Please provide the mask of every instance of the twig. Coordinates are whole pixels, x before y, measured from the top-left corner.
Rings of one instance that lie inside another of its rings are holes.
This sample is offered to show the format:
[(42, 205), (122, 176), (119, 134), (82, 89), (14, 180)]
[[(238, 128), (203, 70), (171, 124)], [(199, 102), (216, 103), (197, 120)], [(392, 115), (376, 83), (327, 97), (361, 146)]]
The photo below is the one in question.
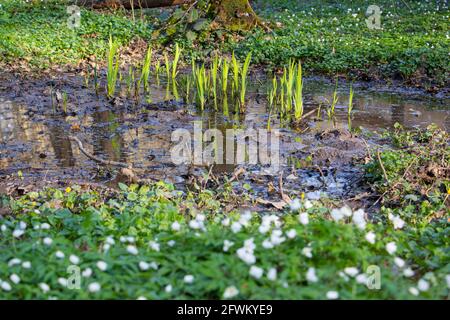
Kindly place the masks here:
[(383, 172), (384, 177), (387, 183), (389, 183), (388, 177), (384, 166), (380, 155), (380, 151), (378, 149), (377, 151), (377, 158), (381, 168)]
[(127, 168), (131, 169), (133, 165), (129, 165), (125, 163), (109, 160), (105, 160), (95, 156), (89, 153), (83, 146), (83, 144), (77, 137), (73, 136), (69, 136), (69, 139), (76, 142), (81, 152), (87, 157), (95, 161), (104, 165), (108, 165), (115, 166), (123, 168)]

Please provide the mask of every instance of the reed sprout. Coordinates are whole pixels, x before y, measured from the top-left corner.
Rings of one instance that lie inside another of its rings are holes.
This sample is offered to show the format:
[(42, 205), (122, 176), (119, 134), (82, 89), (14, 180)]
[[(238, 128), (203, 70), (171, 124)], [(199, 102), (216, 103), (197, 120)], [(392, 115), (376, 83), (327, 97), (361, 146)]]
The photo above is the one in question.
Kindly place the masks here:
[(240, 67), (239, 63), (236, 58), (234, 53), (233, 51), (231, 60), (232, 64), (233, 78), (232, 92), (234, 95), (234, 92), (238, 89), (239, 83), (239, 73)]
[(213, 59), (211, 69), (212, 87), (215, 104), (217, 101), (217, 83), (218, 71), (220, 63), (220, 61), (217, 55), (215, 55)]
[(295, 83), (294, 104), (295, 109), (294, 111), (294, 115), (296, 120), (300, 120), (302, 118), (304, 109), (303, 104), (303, 86), (302, 71), (302, 67), (300, 61), (297, 66), (296, 79)]
[(142, 82), (144, 86), (144, 91), (147, 91), (148, 87), (148, 83), (150, 74), (151, 61), (152, 57), (152, 48), (149, 46), (147, 51), (146, 54), (142, 68), (141, 77), (140, 75), (139, 84), (139, 88)]
[(169, 58), (166, 51), (165, 53), (164, 51), (164, 55), (165, 67), (167, 77), (167, 81), (170, 81), (170, 65)]
[(177, 69), (178, 64), (181, 54), (181, 49), (178, 44), (179, 43), (176, 43), (175, 48), (175, 52), (174, 59), (172, 63), (172, 78), (174, 81), (176, 77), (178, 72)]
[(196, 90), (197, 94), (196, 95), (197, 101), (200, 105), (202, 111), (203, 111), (205, 106), (206, 100), (206, 96), (207, 78), (206, 74), (205, 65), (203, 64), (201, 68), (196, 68), (195, 72), (195, 76)]
[(349, 94), (348, 111), (348, 117), (351, 117), (352, 112), (353, 108), (353, 96), (354, 92), (353, 90), (353, 86), (351, 83), (350, 88)]
[(119, 69), (118, 46), (117, 42), (113, 42), (112, 38), (110, 35), (109, 43), (108, 58), (107, 81), (107, 93), (109, 98), (112, 98), (114, 96), (116, 88), (118, 73)]
[(247, 55), (242, 68), (241, 73), (241, 84), (240, 99), (241, 107), (244, 107), (245, 103), (245, 97), (247, 85), (247, 81), (249, 68), (251, 59), (251, 53), (250, 51)]
[(229, 68), (229, 64), (227, 60), (225, 59), (224, 58), (222, 65), (222, 92), (225, 97), (226, 95), (228, 82)]
[(336, 84), (331, 103), (330, 108), (328, 111), (328, 115), (330, 119), (331, 118), (335, 116), (335, 108), (337, 104), (338, 100), (337, 90), (338, 82), (337, 80), (336, 83)]

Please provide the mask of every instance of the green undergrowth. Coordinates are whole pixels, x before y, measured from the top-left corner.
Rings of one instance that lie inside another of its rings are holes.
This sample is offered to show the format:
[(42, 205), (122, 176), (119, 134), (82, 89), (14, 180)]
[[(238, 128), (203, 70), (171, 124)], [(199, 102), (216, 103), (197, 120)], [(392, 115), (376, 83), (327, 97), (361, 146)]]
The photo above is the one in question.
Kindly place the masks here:
[[(0, 299), (84, 299), (88, 298), (107, 299), (214, 299), (227, 298), (250, 299), (444, 299), (449, 296), (449, 231), (447, 219), (438, 218), (426, 223), (421, 219), (394, 217), (372, 220), (361, 210), (353, 211), (347, 207), (332, 210), (323, 206), (320, 201), (293, 201), (290, 209), (279, 215), (232, 211), (224, 215), (223, 208), (215, 204), (210, 207), (204, 203), (201, 209), (195, 199), (206, 195), (185, 195), (175, 190), (172, 185), (158, 183), (150, 186), (122, 185), (119, 192), (107, 195), (75, 186), (63, 190), (49, 189), (30, 193), (6, 204), (11, 212), (0, 218)], [(383, 209), (378, 217), (387, 217), (389, 212)]]

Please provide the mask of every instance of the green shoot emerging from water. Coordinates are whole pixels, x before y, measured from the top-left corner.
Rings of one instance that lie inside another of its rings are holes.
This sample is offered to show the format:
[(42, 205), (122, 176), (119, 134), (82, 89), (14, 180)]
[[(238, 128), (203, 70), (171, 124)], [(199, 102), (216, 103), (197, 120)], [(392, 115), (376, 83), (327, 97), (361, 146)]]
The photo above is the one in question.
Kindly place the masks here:
[(140, 79), (139, 80), (139, 86), (140, 86), (142, 82), (144, 85), (144, 91), (147, 91), (148, 87), (148, 82), (150, 74), (151, 61), (152, 55), (152, 51), (151, 47), (149, 47), (146, 54), (143, 65)]
[(240, 67), (239, 63), (236, 58), (234, 52), (232, 54), (232, 60), (233, 80), (232, 92), (234, 95), (234, 92), (238, 89), (239, 83), (239, 73)]
[(197, 101), (200, 105), (202, 112), (204, 108), (206, 100), (206, 85), (207, 79), (205, 67), (203, 64), (202, 67), (196, 69), (195, 78), (196, 82), (197, 96), (196, 94), (197, 100)]
[(119, 68), (119, 60), (117, 50), (118, 52), (118, 45), (115, 41), (114, 43), (111, 36), (109, 42), (108, 58), (107, 81), (107, 93), (109, 98), (113, 97), (115, 93), (118, 74)]
[(348, 107), (348, 117), (351, 117), (352, 112), (353, 108), (353, 95), (354, 93), (352, 83), (350, 86), (349, 98)]
[(240, 101), (241, 107), (242, 109), (245, 105), (245, 98), (247, 83), (248, 72), (251, 59), (251, 51), (247, 56), (243, 65), (241, 72), (241, 82)]
[(181, 54), (181, 49), (178, 44), (179, 43), (176, 43), (175, 48), (175, 52), (174, 59), (172, 65), (172, 78), (174, 81), (176, 77), (178, 72), (177, 69), (178, 64)]
[(303, 98), (302, 93), (303, 89), (302, 74), (302, 67), (300, 62), (299, 61), (297, 68), (294, 99), (295, 107), (295, 111), (294, 115), (296, 120), (300, 120), (302, 118), (304, 109), (303, 106)]
[(225, 59), (223, 60), (222, 69), (222, 90), (223, 96), (226, 96), (227, 90), (228, 79), (229, 69), (229, 65), (227, 60)]

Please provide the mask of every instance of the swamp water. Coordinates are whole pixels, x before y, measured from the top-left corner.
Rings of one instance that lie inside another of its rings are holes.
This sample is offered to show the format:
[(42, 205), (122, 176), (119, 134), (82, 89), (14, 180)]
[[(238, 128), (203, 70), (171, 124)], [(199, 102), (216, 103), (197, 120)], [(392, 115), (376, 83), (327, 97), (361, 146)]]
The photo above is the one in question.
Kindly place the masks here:
[[(0, 87), (0, 185), (8, 185), (7, 177), (15, 176), (19, 171), (26, 178), (35, 182), (48, 183), (57, 181), (61, 184), (86, 181), (107, 183), (114, 179), (114, 174), (82, 154), (75, 142), (68, 138), (72, 135), (78, 137), (91, 154), (103, 159), (124, 162), (138, 169), (142, 177), (162, 180), (184, 186), (191, 175), (200, 175), (208, 169), (191, 165), (174, 165), (171, 159), (171, 149), (175, 142), (170, 141), (173, 130), (183, 128), (192, 132), (194, 120), (203, 123), (203, 130), (214, 128), (224, 131), (231, 128), (248, 129), (266, 129), (268, 120), (265, 82), (260, 80), (253, 81), (248, 91), (247, 106), (244, 114), (236, 114), (232, 105), (228, 105), (228, 112), (223, 112), (223, 102), (218, 103), (218, 111), (208, 108), (202, 113), (193, 105), (186, 105), (173, 99), (173, 90), (160, 86), (151, 85), (149, 97), (136, 106), (127, 99), (118, 99), (112, 104), (107, 101), (103, 92), (96, 96), (91, 88), (83, 87), (82, 80), (74, 77), (61, 82), (33, 83), (24, 86), (19, 82)], [(433, 123), (446, 130), (450, 131), (450, 113), (448, 99), (435, 99), (418, 95), (381, 92), (359, 84), (354, 85), (353, 114), (350, 124), (347, 115), (348, 87), (338, 87), (339, 100), (336, 109), (336, 115), (333, 121), (327, 120), (326, 105), (333, 95), (334, 85), (324, 80), (306, 79), (304, 88), (305, 113), (322, 105), (322, 113), (319, 118), (316, 113), (307, 119), (308, 126), (294, 130), (281, 123), (277, 115), (271, 115), (271, 129), (279, 129), (281, 163), (283, 171), (285, 192), (305, 192), (309, 198), (316, 198), (322, 193), (338, 198), (348, 198), (356, 194), (355, 187), (362, 178), (362, 169), (352, 163), (353, 158), (364, 157), (369, 145), (377, 142), (363, 140), (348, 131), (350, 125), (353, 130), (374, 131), (392, 128), (397, 122), (408, 128), (423, 127)], [(277, 184), (278, 178), (271, 177), (262, 165), (246, 165), (241, 179), (251, 186), (261, 199), (277, 198), (270, 189)], [(56, 102), (49, 99), (53, 94), (49, 90), (67, 92), (67, 114), (54, 111)], [(234, 165), (218, 165), (212, 168), (215, 174), (225, 173), (231, 176), (236, 168)]]

